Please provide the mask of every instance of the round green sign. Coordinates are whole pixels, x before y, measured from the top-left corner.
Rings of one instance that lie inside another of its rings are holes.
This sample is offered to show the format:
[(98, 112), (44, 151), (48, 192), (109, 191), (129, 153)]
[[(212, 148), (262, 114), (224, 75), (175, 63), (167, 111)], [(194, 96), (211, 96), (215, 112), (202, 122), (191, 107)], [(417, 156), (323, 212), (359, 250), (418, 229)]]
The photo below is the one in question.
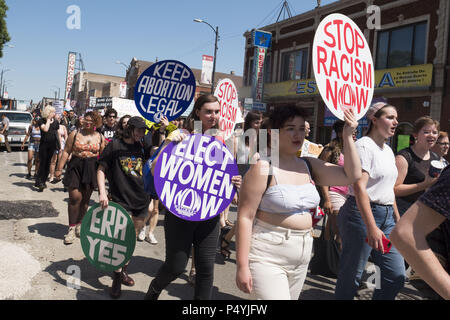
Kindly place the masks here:
[(88, 210), (82, 222), (80, 235), (81, 245), (84, 253), (89, 262), (98, 268), (104, 271), (114, 271), (122, 267), (129, 261), (133, 254), (136, 243), (136, 235), (134, 225), (130, 216), (126, 210), (118, 204), (110, 201), (108, 207), (103, 210), (99, 204), (96, 204)]

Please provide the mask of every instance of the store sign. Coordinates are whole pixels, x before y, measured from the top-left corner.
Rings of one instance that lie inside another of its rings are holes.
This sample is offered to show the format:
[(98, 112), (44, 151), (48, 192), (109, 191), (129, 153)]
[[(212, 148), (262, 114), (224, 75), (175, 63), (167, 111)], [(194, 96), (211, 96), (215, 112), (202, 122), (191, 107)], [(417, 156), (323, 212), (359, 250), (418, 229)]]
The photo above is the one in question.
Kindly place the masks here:
[(143, 117), (155, 123), (159, 123), (162, 117), (165, 116), (171, 121), (176, 119), (182, 115), (185, 110), (189, 107), (195, 95), (196, 82), (195, 77), (191, 69), (183, 63), (175, 60), (165, 60), (153, 64), (141, 74), (136, 84), (134, 95), (135, 101), (137, 108)]
[(219, 128), (224, 134), (224, 139), (226, 140), (232, 136), (236, 124), (236, 120), (241, 116), (241, 112), (239, 106), (238, 93), (235, 84), (229, 79), (222, 79), (218, 84), (214, 93), (214, 95), (219, 99), (220, 109)]
[(363, 117), (370, 105), (375, 87), (375, 74), (371, 52), (363, 33), (351, 19), (341, 14), (331, 14), (323, 19), (316, 30), (313, 45), (312, 55), (314, 74), (318, 88), (322, 98), (326, 105), (337, 118), (344, 120), (344, 110), (352, 109), (357, 120)]
[(377, 70), (375, 74), (375, 86), (376, 90), (379, 89), (409, 88), (416, 87), (428, 87), (432, 85), (433, 68), (433, 64), (426, 64), (422, 65), (417, 65), (399, 68), (387, 69), (381, 70)]
[(267, 49), (270, 47), (272, 34), (268, 32), (260, 30), (255, 30), (252, 35), (253, 41), (253, 46), (255, 47), (254, 58), (254, 66), (253, 70), (255, 70), (253, 81), (252, 94), (253, 100), (256, 102), (262, 102), (264, 97), (264, 65)]
[(171, 213), (182, 219), (192, 221), (202, 221), (210, 219), (220, 214), (230, 205), (236, 191), (231, 179), (239, 174), (236, 162), (232, 154), (223, 143), (211, 136), (198, 134), (193, 134), (178, 143), (171, 142), (161, 153), (156, 163), (154, 172), (155, 186), (159, 199)]
[(69, 52), (68, 57), (67, 72), (66, 77), (65, 98), (66, 102), (66, 106), (70, 105), (70, 95), (73, 84), (75, 72), (76, 54), (75, 52)]
[[(375, 70), (375, 92), (382, 90), (387, 90), (391, 91), (397, 89), (404, 88), (425, 87), (430, 87), (432, 83), (433, 69), (433, 64), (426, 64), (424, 65), (417, 65), (405, 67), (379, 70)], [(276, 83), (267, 83), (264, 87), (264, 94), (266, 99), (271, 99), (279, 97), (295, 97), (315, 95), (319, 94), (316, 82), (314, 78), (310, 79), (298, 80), (293, 80)]]
[(253, 82), (252, 93), (253, 100), (256, 102), (262, 102), (263, 98), (264, 84), (264, 65), (265, 57), (267, 49), (263, 48), (255, 47), (254, 66), (254, 70), (255, 70)]
[(100, 270), (109, 271), (114, 271), (122, 267), (129, 261), (133, 254), (136, 242), (136, 235), (134, 225), (132, 219), (125, 209), (118, 204), (110, 201), (107, 209), (102, 209), (100, 204), (96, 204), (88, 210), (82, 222), (80, 235), (81, 245), (84, 253), (88, 261)]

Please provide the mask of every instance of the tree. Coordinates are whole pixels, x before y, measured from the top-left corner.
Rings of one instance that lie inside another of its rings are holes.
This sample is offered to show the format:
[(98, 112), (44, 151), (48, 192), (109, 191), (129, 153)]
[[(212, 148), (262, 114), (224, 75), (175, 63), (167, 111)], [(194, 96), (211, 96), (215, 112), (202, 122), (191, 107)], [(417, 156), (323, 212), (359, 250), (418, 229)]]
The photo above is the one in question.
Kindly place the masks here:
[(5, 17), (6, 19), (6, 12), (8, 9), (7, 4), (6, 6), (5, 0), (0, 0), (0, 58), (3, 57), (3, 48), (4, 44), (10, 41), (11, 39), (8, 32)]

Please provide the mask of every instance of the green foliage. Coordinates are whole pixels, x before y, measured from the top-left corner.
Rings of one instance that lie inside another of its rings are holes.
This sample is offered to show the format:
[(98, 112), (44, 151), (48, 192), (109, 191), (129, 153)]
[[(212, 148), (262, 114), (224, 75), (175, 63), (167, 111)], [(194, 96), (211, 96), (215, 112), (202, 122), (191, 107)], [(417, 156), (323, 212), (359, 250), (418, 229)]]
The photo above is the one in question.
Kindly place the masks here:
[(3, 57), (3, 48), (4, 44), (10, 41), (11, 39), (8, 32), (5, 17), (6, 19), (6, 12), (8, 9), (7, 4), (6, 6), (5, 0), (0, 0), (0, 58)]

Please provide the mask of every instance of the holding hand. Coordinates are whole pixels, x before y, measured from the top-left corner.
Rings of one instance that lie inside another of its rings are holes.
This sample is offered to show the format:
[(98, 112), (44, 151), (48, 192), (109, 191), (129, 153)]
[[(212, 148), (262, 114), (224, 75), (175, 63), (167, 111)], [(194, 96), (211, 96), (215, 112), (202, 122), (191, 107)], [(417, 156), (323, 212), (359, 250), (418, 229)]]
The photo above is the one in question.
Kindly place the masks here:
[(100, 193), (99, 196), (99, 202), (102, 208), (102, 209), (106, 209), (107, 208), (109, 204), (109, 200), (106, 194), (102, 193)]
[(346, 136), (351, 136), (358, 126), (358, 123), (354, 114), (353, 109), (348, 109), (344, 111), (344, 119), (345, 123), (343, 131), (343, 135)]

